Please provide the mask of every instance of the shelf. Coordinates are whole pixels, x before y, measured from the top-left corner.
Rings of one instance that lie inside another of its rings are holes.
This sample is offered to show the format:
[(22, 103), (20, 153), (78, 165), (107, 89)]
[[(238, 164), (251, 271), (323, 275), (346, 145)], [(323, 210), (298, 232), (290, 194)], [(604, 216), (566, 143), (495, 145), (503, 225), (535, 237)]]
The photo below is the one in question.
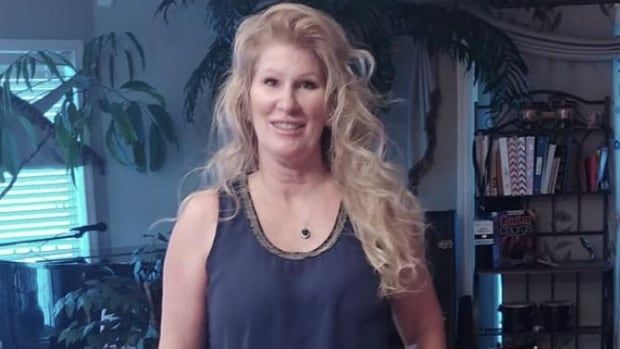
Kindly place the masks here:
[(537, 232), (533, 234), (528, 234), (532, 236), (545, 237), (550, 237), (571, 236), (593, 236), (602, 235), (606, 233), (603, 231), (578, 231), (572, 232)]
[(486, 129), (480, 129), (475, 132), (475, 134), (486, 135), (491, 135), (499, 137), (518, 136), (532, 136), (556, 134), (562, 134), (576, 132), (581, 134), (586, 133), (606, 133), (611, 132), (611, 129), (607, 127), (587, 128), (583, 127), (569, 127), (561, 128), (538, 128), (524, 129), (520, 128), (510, 129), (504, 129), (500, 130), (492, 128)]
[(579, 334), (602, 334), (603, 330), (601, 326), (583, 326), (575, 328), (570, 328), (565, 331), (557, 332), (549, 332), (545, 331), (537, 332), (513, 333), (503, 333), (501, 328), (486, 328), (480, 329), (479, 334), (481, 336), (545, 336), (559, 336)]
[(598, 236), (606, 233), (603, 231), (570, 231), (566, 232), (536, 232), (528, 234), (523, 234), (519, 236), (548, 237), (555, 237), (578, 236)]
[(609, 263), (602, 261), (594, 261), (592, 262), (573, 262), (564, 264), (558, 267), (552, 267), (543, 265), (531, 267), (500, 268), (486, 268), (477, 270), (476, 273), (480, 275), (489, 274), (539, 274), (562, 273), (594, 272), (602, 272), (611, 270), (611, 267)]
[(504, 200), (509, 199), (532, 198), (539, 198), (558, 197), (579, 196), (583, 196), (602, 195), (611, 194), (611, 190), (597, 190), (599, 191), (587, 192), (561, 192), (550, 194), (537, 194), (529, 195), (493, 196), (477, 196), (476, 199), (481, 200)]

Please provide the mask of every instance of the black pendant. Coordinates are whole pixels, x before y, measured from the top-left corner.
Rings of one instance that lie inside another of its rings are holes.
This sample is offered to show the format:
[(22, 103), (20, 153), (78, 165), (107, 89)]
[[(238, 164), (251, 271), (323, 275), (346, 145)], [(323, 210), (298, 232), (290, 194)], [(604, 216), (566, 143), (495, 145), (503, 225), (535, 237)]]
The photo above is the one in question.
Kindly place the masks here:
[(301, 233), (302, 238), (306, 239), (310, 238), (311, 234), (310, 230), (306, 228), (303, 228), (300, 233)]

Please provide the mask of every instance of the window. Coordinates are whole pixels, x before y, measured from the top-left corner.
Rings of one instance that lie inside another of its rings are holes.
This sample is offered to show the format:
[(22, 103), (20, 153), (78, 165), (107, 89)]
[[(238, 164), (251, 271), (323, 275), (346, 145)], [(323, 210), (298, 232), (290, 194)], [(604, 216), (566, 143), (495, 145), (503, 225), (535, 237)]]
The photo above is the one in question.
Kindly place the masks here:
[[(88, 255), (90, 251), (88, 234), (79, 239), (61, 239), (2, 246), (4, 244), (19, 241), (40, 239), (70, 235), (70, 228), (92, 223), (87, 204), (88, 199), (86, 189), (89, 177), (89, 170), (79, 167), (75, 173), (75, 186), (70, 175), (62, 164), (43, 161), (39, 163), (30, 164), (21, 171), (15, 184), (0, 201), (0, 260), (26, 261), (26, 262), (74, 257), (81, 255)], [(22, 54), (32, 50), (47, 50), (56, 52), (61, 54), (74, 64), (81, 51), (81, 43), (76, 41), (44, 41), (0, 40), (0, 72), (4, 71), (10, 63)], [(51, 79), (49, 71), (42, 65), (38, 65), (36, 74), (32, 82), (33, 89), (29, 90), (23, 82), (17, 85), (12, 85), (12, 90), (21, 98), (30, 102), (38, 100), (61, 84), (57, 79)], [(58, 101), (44, 116), (52, 121), (63, 101)], [(6, 187), (11, 179), (10, 174), (4, 173), (6, 182), (0, 184), (0, 191)], [(69, 75), (73, 72), (68, 68), (61, 73)]]

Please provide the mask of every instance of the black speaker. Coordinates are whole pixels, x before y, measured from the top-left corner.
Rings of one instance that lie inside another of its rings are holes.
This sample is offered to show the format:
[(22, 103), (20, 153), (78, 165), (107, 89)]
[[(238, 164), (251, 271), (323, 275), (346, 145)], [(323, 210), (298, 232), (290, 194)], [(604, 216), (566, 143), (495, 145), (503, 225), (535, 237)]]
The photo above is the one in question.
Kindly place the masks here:
[(454, 348), (456, 303), (455, 254), (454, 244), (455, 226), (455, 210), (448, 210), (446, 211), (430, 211), (425, 214), (426, 221), (428, 226), (425, 233), (426, 243), (426, 257), (429, 269), (432, 275), (435, 289), (437, 294), (444, 318), (446, 327), (446, 335), (449, 348)]
[(463, 349), (474, 349), (478, 347), (477, 338), (477, 334), (476, 317), (474, 301), (471, 295), (461, 296), (459, 300), (456, 339), (456, 348)]

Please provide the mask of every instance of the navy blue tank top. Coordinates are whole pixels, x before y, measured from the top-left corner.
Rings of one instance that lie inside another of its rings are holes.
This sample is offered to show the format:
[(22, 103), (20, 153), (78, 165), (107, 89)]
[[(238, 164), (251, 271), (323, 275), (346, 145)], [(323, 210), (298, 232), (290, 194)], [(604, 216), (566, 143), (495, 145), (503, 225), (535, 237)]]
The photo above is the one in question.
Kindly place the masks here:
[[(246, 179), (235, 183), (235, 194), (239, 200), (240, 210), (232, 219), (219, 221), (213, 246), (207, 261), (208, 285), (208, 349), (377, 349), (402, 348), (392, 318), (388, 301), (378, 296), (379, 276), (369, 264), (342, 207), (329, 238), (315, 250), (307, 253), (294, 253), (280, 250), (269, 241), (262, 230), (252, 203)], [(220, 193), (220, 218), (230, 217), (236, 207), (233, 198)]]

